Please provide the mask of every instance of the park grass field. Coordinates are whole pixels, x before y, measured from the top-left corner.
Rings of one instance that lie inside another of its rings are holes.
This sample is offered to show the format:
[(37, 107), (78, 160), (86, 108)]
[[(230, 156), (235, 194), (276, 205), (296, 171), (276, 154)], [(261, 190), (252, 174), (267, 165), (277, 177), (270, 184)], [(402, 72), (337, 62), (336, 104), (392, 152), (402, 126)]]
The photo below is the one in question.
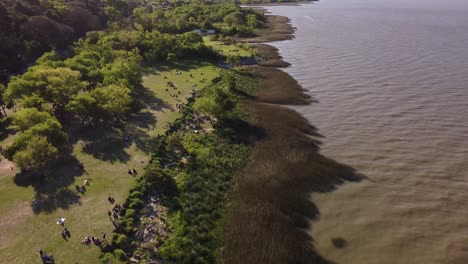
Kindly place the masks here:
[[(139, 95), (144, 102), (143, 110), (129, 118), (120, 128), (98, 127), (83, 129), (69, 130), (72, 146), (71, 155), (76, 160), (62, 165), (53, 172), (58, 178), (52, 182), (32, 182), (22, 181), (14, 176), (18, 171), (13, 164), (1, 157), (0, 170), (0, 263), (41, 263), (38, 251), (41, 247), (46, 253), (52, 253), (57, 263), (99, 263), (100, 248), (79, 244), (85, 236), (101, 237), (101, 232), (107, 232), (107, 242), (111, 240), (114, 227), (107, 214), (111, 207), (107, 200), (109, 195), (115, 198), (117, 203), (122, 204), (135, 183), (135, 178), (127, 173), (127, 169), (136, 169), (141, 175), (150, 155), (152, 138), (166, 130), (168, 124), (180, 116), (176, 104), (185, 103), (192, 91), (203, 87), (219, 74), (216, 67), (210, 63), (191, 61), (159, 65), (145, 68), (143, 83), (144, 87)], [(60, 235), (63, 228), (55, 223), (60, 216), (66, 218), (65, 225), (71, 232), (71, 238), (66, 242)], [(74, 185), (82, 185), (85, 179), (90, 179), (90, 185), (84, 195), (78, 194), (74, 191)], [(0, 146), (7, 146), (13, 140), (11, 136), (0, 142)], [(82, 162), (87, 174), (76, 168), (77, 161)], [(169, 81), (174, 83), (176, 89), (166, 86)], [(126, 135), (130, 135), (131, 143), (123, 140)], [(40, 192), (41, 202), (36, 201)], [(177, 94), (178, 99), (169, 95)], [(182, 73), (176, 75), (176, 69)]]
[(211, 47), (216, 51), (221, 54), (227, 57), (230, 56), (248, 57), (252, 57), (256, 55), (256, 49), (249, 45), (240, 44), (234, 45), (225, 44), (221, 41), (215, 41), (209, 36), (204, 36), (203, 39), (206, 46)]

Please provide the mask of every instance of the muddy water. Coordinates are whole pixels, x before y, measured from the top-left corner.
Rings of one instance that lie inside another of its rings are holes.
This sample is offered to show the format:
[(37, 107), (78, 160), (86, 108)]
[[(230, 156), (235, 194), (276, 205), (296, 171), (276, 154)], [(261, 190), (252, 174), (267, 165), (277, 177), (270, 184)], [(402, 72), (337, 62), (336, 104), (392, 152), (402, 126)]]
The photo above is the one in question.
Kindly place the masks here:
[(319, 3), (297, 7), (269, 7), (273, 13), (290, 17), (294, 26), (298, 29), (294, 40), (275, 43), (285, 60), (293, 64), (287, 71), (319, 102), (296, 109), (313, 123), (324, 137), (321, 151), (327, 156), (353, 167), (370, 179), (360, 183), (350, 183), (340, 186), (334, 193), (314, 194), (312, 198), (320, 210), (320, 218), (314, 222), (310, 232), (314, 238), (314, 245), (323, 257), (342, 264), (389, 263), (468, 263), (468, 2), (464, 0), (435, 1), (431, 0), (323, 0)]

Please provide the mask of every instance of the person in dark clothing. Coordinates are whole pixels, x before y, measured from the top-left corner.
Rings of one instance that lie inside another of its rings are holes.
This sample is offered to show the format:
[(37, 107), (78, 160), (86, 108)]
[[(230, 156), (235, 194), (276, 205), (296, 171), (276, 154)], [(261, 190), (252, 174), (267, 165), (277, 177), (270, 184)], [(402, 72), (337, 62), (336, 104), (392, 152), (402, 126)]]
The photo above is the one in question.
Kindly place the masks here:
[(69, 230), (68, 230), (65, 226), (64, 231), (67, 237), (71, 237), (71, 234)]

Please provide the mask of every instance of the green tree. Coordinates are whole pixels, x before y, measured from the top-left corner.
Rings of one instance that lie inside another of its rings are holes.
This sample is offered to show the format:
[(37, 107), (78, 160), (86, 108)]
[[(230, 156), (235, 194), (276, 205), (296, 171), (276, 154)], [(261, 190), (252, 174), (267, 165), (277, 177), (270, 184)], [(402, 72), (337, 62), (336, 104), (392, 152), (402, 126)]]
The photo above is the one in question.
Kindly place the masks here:
[(259, 21), (257, 20), (257, 16), (254, 14), (250, 14), (248, 15), (247, 16), (247, 25), (251, 28), (253, 29), (259, 27), (260, 25)]
[(5, 109), (7, 104), (4, 99), (4, 95), (6, 90), (6, 87), (4, 85), (0, 84), (0, 107), (3, 112), (3, 114), (0, 110), (0, 118), (2, 114), (6, 117), (7, 116), (6, 109)]
[(53, 117), (49, 114), (49, 113), (41, 111), (35, 108), (25, 108), (15, 112), (12, 116), (12, 123), (10, 127), (15, 130), (18, 131), (23, 131), (28, 129), (36, 125), (44, 122)]
[(67, 110), (77, 115), (81, 119), (82, 123), (93, 121), (91, 120), (98, 115), (99, 109), (98, 102), (91, 92), (79, 92), (70, 102), (67, 106)]
[[(101, 59), (99, 52), (92, 50), (84, 49), (80, 50), (78, 54), (71, 58), (66, 60), (63, 62), (66, 66), (75, 71), (79, 71), (81, 73), (82, 79), (90, 83), (90, 86), (94, 86), (103, 80), (101, 69), (102, 68)], [(88, 36), (96, 36), (92, 34), (88, 34)]]
[(16, 165), (23, 169), (28, 170), (39, 171), (47, 168), (51, 164), (55, 161), (58, 155), (58, 149), (48, 142), (46, 137), (36, 136), (30, 140), (24, 149), (18, 151), (14, 154), (13, 159)]
[(137, 87), (141, 85), (142, 79), (141, 70), (140, 68), (141, 56), (139, 55), (137, 50), (130, 52), (124, 52), (121, 57), (116, 58), (112, 63), (108, 64), (107, 68), (103, 70), (104, 79), (103, 82), (104, 85), (114, 84), (117, 85), (123, 85), (128, 87), (132, 89)]
[(13, 159), (17, 152), (25, 150), (29, 144), (33, 144), (38, 137), (43, 137), (57, 149), (63, 146), (66, 142), (67, 136), (63, 130), (61, 125), (57, 119), (46, 112), (40, 111), (34, 108), (27, 108), (19, 111), (12, 115), (12, 123), (11, 128), (19, 132), (14, 139), (13, 144), (5, 149), (4, 154), (5, 157), (11, 160)]
[(119, 85), (112, 84), (107, 86), (99, 87), (92, 91), (92, 95), (99, 104), (100, 107), (105, 113), (110, 115), (119, 120), (123, 119), (125, 115), (130, 109), (131, 103), (132, 103), (131, 90), (126, 87)]
[(213, 116), (220, 120), (230, 117), (235, 107), (235, 101), (230, 93), (223, 88), (217, 87), (212, 90), (212, 93), (208, 95), (197, 100), (194, 105), (194, 109), (209, 116)]
[(45, 71), (43, 74), (47, 74), (46, 80), (47, 80), (46, 94), (46, 98), (56, 106), (57, 108), (62, 109), (67, 105), (71, 98), (77, 94), (80, 91), (86, 88), (87, 84), (80, 79), (81, 75), (80, 72), (71, 70), (70, 68), (57, 68)]
[(65, 67), (53, 68), (46, 66), (39, 65), (31, 67), (24, 75), (12, 78), (5, 93), (5, 99), (12, 101), (30, 96), (36, 94), (43, 98), (46, 102), (51, 103), (54, 108), (61, 110), (68, 104), (69, 100), (81, 90), (86, 88), (87, 84), (81, 80), (81, 75), (79, 71), (75, 71)]
[(244, 17), (242, 13), (243, 12), (238, 11), (231, 13), (224, 17), (223, 21), (230, 26), (233, 26), (242, 24), (244, 21)]

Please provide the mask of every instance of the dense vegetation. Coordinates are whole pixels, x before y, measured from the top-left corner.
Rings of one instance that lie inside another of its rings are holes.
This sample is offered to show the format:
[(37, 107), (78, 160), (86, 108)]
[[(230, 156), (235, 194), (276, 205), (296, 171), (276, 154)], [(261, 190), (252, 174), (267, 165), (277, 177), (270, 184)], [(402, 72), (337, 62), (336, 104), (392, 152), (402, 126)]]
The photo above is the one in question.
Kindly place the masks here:
[(56, 0), (41, 1), (37, 0), (6, 0), (0, 2), (0, 40), (2, 44), (0, 50), (0, 61), (9, 63), (2, 63), (0, 70), (3, 78), (9, 73), (15, 73), (40, 56), (44, 52), (53, 49), (62, 50), (78, 38), (84, 36), (87, 31), (102, 29), (108, 23), (121, 20), (131, 14), (132, 9), (137, 6), (137, 1), (133, 0), (127, 1), (120, 0), (116, 1), (104, 0), (78, 0), (74, 1)]
[[(209, 24), (218, 25), (221, 36), (238, 33), (250, 20), (249, 31), (262, 26), (263, 15), (254, 11), (241, 9), (233, 4), (206, 5), (190, 4), (170, 9), (153, 9), (146, 6), (135, 8), (132, 13), (132, 20), (123, 25), (116, 26), (106, 33), (94, 31), (86, 33), (86, 38), (78, 40), (65, 56), (57, 51), (47, 52), (37, 60), (36, 64), (28, 69), (23, 75), (13, 77), (6, 88), (0, 86), (2, 108), (16, 106), (22, 109), (12, 115), (13, 125), (9, 127), (18, 134), (12, 145), (5, 150), (5, 157), (16, 162), (24, 170), (34, 172), (46, 172), (49, 167), (53, 165), (58, 153), (64, 150), (67, 137), (63, 127), (79, 124), (83, 126), (104, 122), (112, 126), (120, 124), (130, 114), (139, 111), (141, 104), (138, 95), (141, 89), (142, 74), (141, 63), (153, 63), (195, 57), (207, 59), (216, 57), (217, 53), (205, 46), (201, 35), (191, 30), (197, 27), (209, 28)], [(38, 136), (46, 147), (31, 144)], [(119, 16), (123, 16), (125, 12), (121, 11)]]
[[(0, 60), (11, 60), (8, 72), (20, 71), (28, 64), (35, 61), (23, 74), (11, 78), (6, 85), (0, 85), (0, 134), (7, 127), (14, 136), (2, 154), (26, 172), (38, 179), (52, 176), (57, 162), (70, 155), (72, 132), (87, 127), (124, 127), (127, 118), (139, 112), (144, 105), (144, 90), (142, 86), (143, 66), (194, 58), (206, 60), (218, 59), (222, 56), (206, 45), (203, 37), (194, 29), (215, 30), (216, 34), (213, 39), (232, 44), (232, 36), (249, 36), (266, 24), (265, 16), (257, 11), (241, 8), (225, 1), (110, 1), (105, 0), (73, 1), (46, 1), (23, 0), (0, 2), (1, 39), (6, 43), (0, 50)], [(228, 192), (232, 188), (232, 176), (244, 166), (251, 150), (252, 141), (263, 134), (263, 130), (251, 125), (243, 104), (244, 98), (252, 98), (259, 84), (251, 74), (234, 70), (223, 70), (221, 75), (194, 98), (184, 110), (182, 118), (173, 123), (166, 134), (151, 142), (153, 155), (150, 163), (131, 191), (119, 214), (112, 243), (103, 248), (102, 262), (115, 258), (125, 261), (137, 253), (140, 258), (162, 258), (168, 263), (216, 263), (221, 261), (223, 242), (221, 220), (225, 214)], [(161, 197), (161, 203), (170, 210), (168, 234), (159, 247), (151, 250), (141, 248), (136, 236), (149, 196), (156, 193)], [(194, 120), (206, 120), (205, 128), (195, 131), (191, 128)], [(227, 60), (236, 65), (237, 56)]]
[[(152, 161), (136, 188), (132, 190), (124, 206), (122, 217), (111, 247), (105, 250), (113, 250), (114, 255), (125, 260), (137, 252), (140, 258), (152, 259), (163, 258), (166, 263), (218, 263), (221, 255), (222, 237), (220, 230), (220, 220), (224, 213), (227, 192), (231, 187), (231, 178), (245, 163), (249, 155), (250, 145), (246, 132), (252, 131), (246, 119), (248, 114), (242, 108), (242, 99), (248, 94), (252, 94), (258, 86), (254, 78), (247, 74), (231, 70), (223, 72), (222, 76), (214, 80), (212, 84), (204, 89), (186, 108), (182, 117), (172, 124), (171, 129), (158, 141)], [(171, 207), (170, 222), (170, 234), (160, 247), (144, 250), (135, 243), (135, 234), (140, 224), (138, 220), (143, 208), (141, 199), (155, 193), (160, 194), (162, 202)], [(211, 133), (196, 133), (189, 129), (191, 121), (201, 118), (210, 120), (209, 124), (216, 129)], [(110, 252), (103, 256), (104, 263), (110, 258)]]
[(148, 34), (182, 33), (198, 29), (215, 29), (219, 32), (226, 35), (251, 34), (253, 29), (261, 26), (264, 21), (264, 16), (260, 13), (248, 10), (242, 10), (233, 4), (218, 4), (225, 1), (177, 1), (145, 2), (117, 0), (77, 0), (73, 1), (57, 0), (40, 1), (36, 0), (8, 0), (0, 2), (0, 40), (2, 44), (0, 51), (0, 61), (7, 62), (0, 65), (0, 82), (5, 83), (11, 73), (16, 73), (47, 51), (56, 50), (62, 56), (69, 56), (68, 45), (78, 38), (83, 37), (90, 31), (105, 29), (109, 34), (124, 29), (130, 31), (129, 37), (136, 35), (131, 32), (135, 30), (142, 32), (159, 32)]

